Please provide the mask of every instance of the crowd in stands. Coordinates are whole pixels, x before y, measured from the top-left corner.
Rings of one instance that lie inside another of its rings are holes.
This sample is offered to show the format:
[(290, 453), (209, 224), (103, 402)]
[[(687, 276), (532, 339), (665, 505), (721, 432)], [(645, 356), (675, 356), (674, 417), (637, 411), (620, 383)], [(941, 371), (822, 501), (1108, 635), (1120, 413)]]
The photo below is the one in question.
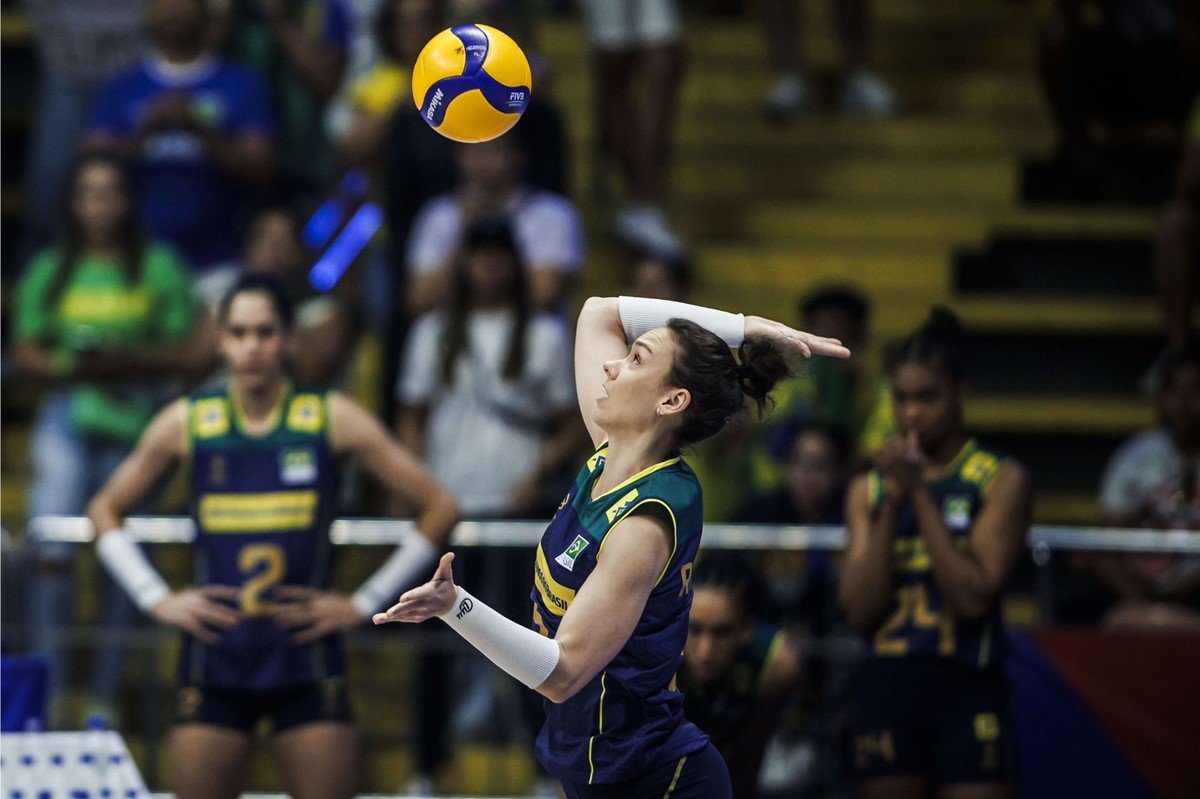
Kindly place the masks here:
[[(145, 424), (168, 399), (216, 377), (215, 307), (243, 274), (272, 274), (287, 285), (296, 303), (295, 379), (319, 387), (346, 386), (357, 345), (370, 332), (383, 342), (377, 393), (398, 437), (454, 495), (466, 518), (541, 518), (550, 516), (587, 445), (575, 409), (570, 319), (589, 252), (550, 68), (526, 37), (538, 91), (514, 133), (485, 144), (456, 145), (427, 128), (410, 101), (409, 67), (430, 35), (464, 19), (533, 31), (517, 3), (444, 0), (127, 0), (123, 3), (28, 0), (41, 56), (42, 81), (26, 181), (28, 260), (12, 302), (12, 357), (22, 378), (45, 384), (30, 443), (29, 515), (76, 515), (132, 448)], [(761, 425), (739, 420), (688, 455), (704, 486), (708, 521), (803, 525), (843, 524), (848, 484), (896, 435), (891, 386), (871, 331), (871, 305), (859, 286), (829, 285), (796, 300), (796, 326), (846, 343), (855, 359), (816, 361), (780, 389), (773, 413)], [(595, 59), (600, 154), (622, 187), (612, 224), (631, 249), (626, 293), (687, 302), (698, 280), (666, 208), (674, 122), (685, 72), (681, 2), (584, 0), (582, 7)], [(1130, 439), (1113, 455), (1097, 493), (1106, 525), (1158, 529), (1200, 529), (1200, 357), (1192, 324), (1200, 234), (1200, 105), (1192, 105), (1176, 185), (1157, 228), (1155, 268), (1166, 320), (1166, 352), (1156, 367), (1159, 425)], [(1181, 126), (1195, 89), (1179, 77), (1200, 75), (1188, 25), (1168, 0), (1130, 4), (1063, 0), (1048, 32), (1043, 60), (1046, 87), (1064, 154), (1087, 167), (1094, 121), (1138, 98), (1144, 117)], [(831, 624), (835, 563), (826, 552), (795, 552), (758, 562), (773, 602), (750, 613), (746, 563), (714, 561), (695, 577), (713, 596), (697, 594), (688, 678), (698, 694), (725, 695), (775, 721), (775, 693), (791, 685), (799, 653), (770, 647), (778, 628), (755, 626), (771, 618), (784, 628), (788, 645)], [(1093, 586), (1093, 619), (1117, 626), (1200, 626), (1200, 565), (1194, 557), (1080, 557), (1075, 565)], [(779, 78), (766, 100), (768, 114), (781, 120), (809, 111), (816, 102), (798, 45), (795, 1), (761, 0), (768, 53)], [(833, 4), (847, 69), (839, 102), (846, 114), (888, 115), (901, 105), (885, 80), (868, 68), (868, 2), (837, 0)], [(308, 234), (323, 207), (347, 217), (370, 202), (380, 205), (386, 234), (360, 253), (332, 291), (313, 287), (308, 271), (324, 251)], [(73, 546), (33, 540), (37, 571), (26, 618), (33, 633), (48, 633), (71, 616)], [(720, 683), (734, 668), (768, 669), (772, 681), (761, 706)], [(95, 665), (93, 693), (102, 702), (113, 701), (122, 653), (109, 646)], [(361, 512), (406, 514), (402, 501), (363, 496)], [(131, 604), (113, 590), (106, 619), (126, 623), (135, 616)], [(361, 170), (364, 188), (348, 197), (336, 187), (348, 169)], [(355, 40), (374, 41), (375, 63), (356, 67)], [(729, 740), (730, 751), (766, 743)], [(1137, 93), (1148, 82), (1162, 89), (1155, 97)], [(46, 641), (29, 643), (59, 657)]]

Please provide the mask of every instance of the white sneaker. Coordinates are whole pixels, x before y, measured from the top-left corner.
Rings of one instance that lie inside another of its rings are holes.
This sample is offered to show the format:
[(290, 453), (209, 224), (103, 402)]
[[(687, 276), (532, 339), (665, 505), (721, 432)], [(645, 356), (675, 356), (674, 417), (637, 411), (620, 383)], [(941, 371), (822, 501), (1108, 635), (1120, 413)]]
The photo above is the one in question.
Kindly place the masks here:
[(683, 251), (681, 240), (670, 224), (664, 212), (658, 206), (645, 204), (627, 206), (617, 213), (615, 223), (617, 235), (631, 245), (663, 256), (680, 256)]
[(894, 91), (884, 80), (871, 71), (859, 68), (848, 74), (841, 93), (840, 104), (842, 112), (849, 115), (879, 117), (894, 116), (897, 112), (897, 103)]
[(782, 121), (791, 117), (811, 112), (814, 105), (812, 91), (804, 77), (795, 73), (788, 73), (779, 77), (767, 92), (764, 101), (764, 112), (771, 120)]

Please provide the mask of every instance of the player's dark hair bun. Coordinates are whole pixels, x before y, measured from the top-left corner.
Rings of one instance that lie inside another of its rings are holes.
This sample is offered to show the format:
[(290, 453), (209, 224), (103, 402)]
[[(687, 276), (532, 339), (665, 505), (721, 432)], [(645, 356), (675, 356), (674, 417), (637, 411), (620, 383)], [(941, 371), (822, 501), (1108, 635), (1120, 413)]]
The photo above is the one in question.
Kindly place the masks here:
[(955, 313), (944, 306), (936, 306), (931, 309), (929, 317), (921, 329), (920, 333), (929, 338), (936, 339), (950, 345), (961, 347), (965, 336), (963, 326)]
[(769, 341), (744, 342), (738, 350), (739, 370), (739, 380), (744, 395), (752, 399), (757, 405), (760, 417), (773, 403), (770, 393), (778, 382), (792, 374), (792, 368), (781, 347)]
[(893, 351), (889, 364), (889, 372), (904, 364), (918, 364), (941, 370), (954, 381), (964, 380), (967, 375), (964, 347), (965, 341), (965, 331), (957, 316), (945, 307), (935, 306), (931, 311), (928, 319), (919, 330), (903, 342)]
[(671, 319), (667, 326), (674, 335), (676, 348), (671, 370), (667, 379), (672, 385), (687, 389), (691, 395), (691, 403), (685, 411), (680, 436), (680, 445), (692, 444), (708, 438), (719, 432), (743, 406), (747, 395), (754, 400), (761, 415), (770, 402), (769, 393), (777, 382), (792, 372), (783, 351), (776, 345), (768, 342), (744, 343), (739, 350), (740, 363), (734, 357), (726, 343), (710, 331), (685, 319)]

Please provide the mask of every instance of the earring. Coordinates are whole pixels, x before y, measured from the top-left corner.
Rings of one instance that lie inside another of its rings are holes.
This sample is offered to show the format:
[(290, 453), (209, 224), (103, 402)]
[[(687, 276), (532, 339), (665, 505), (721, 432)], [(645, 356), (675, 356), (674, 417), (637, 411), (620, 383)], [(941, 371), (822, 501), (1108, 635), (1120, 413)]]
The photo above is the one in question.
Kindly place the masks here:
[(662, 407), (658, 407), (656, 412), (659, 417), (662, 417), (663, 413)]

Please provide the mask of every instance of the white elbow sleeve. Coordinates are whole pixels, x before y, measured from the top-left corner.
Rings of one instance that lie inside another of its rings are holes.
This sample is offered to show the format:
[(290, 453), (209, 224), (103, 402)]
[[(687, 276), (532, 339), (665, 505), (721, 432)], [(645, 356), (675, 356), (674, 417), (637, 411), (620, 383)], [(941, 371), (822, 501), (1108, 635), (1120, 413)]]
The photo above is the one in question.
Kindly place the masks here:
[(122, 529), (116, 529), (101, 535), (97, 543), (98, 557), (114, 580), (120, 585), (143, 612), (148, 612), (171, 593), (165, 582), (146, 557), (144, 553), (128, 532)]
[(508, 619), (471, 595), (461, 587), (457, 587), (457, 595), (453, 608), (441, 617), (448, 625), (500, 668), (531, 689), (535, 689), (542, 685), (554, 671), (560, 659), (560, 646), (556, 641)]
[(714, 333), (732, 348), (740, 347), (744, 340), (745, 324), (744, 316), (704, 307), (671, 301), (625, 296), (619, 296), (618, 308), (627, 341), (631, 343), (647, 331), (665, 326), (671, 318), (687, 319)]

